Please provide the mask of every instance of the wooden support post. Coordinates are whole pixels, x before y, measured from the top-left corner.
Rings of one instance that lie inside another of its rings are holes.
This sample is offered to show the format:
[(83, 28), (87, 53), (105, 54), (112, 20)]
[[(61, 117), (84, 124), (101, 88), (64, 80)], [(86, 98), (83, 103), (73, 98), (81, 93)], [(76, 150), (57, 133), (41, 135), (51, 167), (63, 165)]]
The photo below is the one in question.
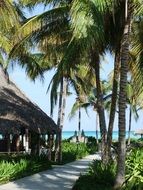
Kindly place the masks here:
[(20, 144), (20, 137), (21, 136), (17, 135), (16, 142), (15, 146), (16, 144), (16, 152), (19, 152)]
[(41, 148), (40, 145), (40, 134), (38, 134), (38, 136), (37, 149), (37, 150), (39, 157), (41, 153), (40, 148)]
[(57, 162), (58, 161), (59, 149), (59, 134), (57, 132), (55, 142), (55, 156), (54, 161)]
[(7, 141), (7, 152), (10, 153), (11, 151), (10, 136), (10, 134), (8, 134), (6, 135)]
[(21, 146), (23, 152), (24, 146), (24, 136), (25, 135), (21, 134), (21, 140), (22, 146), (21, 144), (22, 148)]
[(28, 129), (25, 129), (25, 152), (28, 153), (29, 151), (29, 133)]
[(59, 149), (58, 162), (61, 163), (62, 161), (62, 129), (60, 129), (59, 134), (59, 140), (58, 138), (59, 142), (58, 141), (59, 144)]
[(52, 135), (48, 134), (48, 160), (52, 161), (51, 160), (51, 136)]

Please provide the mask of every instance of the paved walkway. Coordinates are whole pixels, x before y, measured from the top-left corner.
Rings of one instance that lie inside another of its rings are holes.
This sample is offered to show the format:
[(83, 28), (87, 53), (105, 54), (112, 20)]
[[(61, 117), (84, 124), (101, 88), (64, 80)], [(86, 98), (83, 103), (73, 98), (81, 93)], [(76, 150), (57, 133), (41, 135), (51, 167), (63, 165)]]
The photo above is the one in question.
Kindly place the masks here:
[(65, 165), (59, 166), (53, 166), (55, 167), (51, 170), (49, 170), (35, 174), (31, 176), (26, 177), (12, 182), (2, 185), (0, 185), (0, 190), (71, 190), (72, 187), (75, 182), (78, 178), (80, 174), (81, 173), (85, 172), (88, 167), (89, 163), (94, 159), (96, 158), (96, 155), (92, 155), (85, 157), (85, 158)]

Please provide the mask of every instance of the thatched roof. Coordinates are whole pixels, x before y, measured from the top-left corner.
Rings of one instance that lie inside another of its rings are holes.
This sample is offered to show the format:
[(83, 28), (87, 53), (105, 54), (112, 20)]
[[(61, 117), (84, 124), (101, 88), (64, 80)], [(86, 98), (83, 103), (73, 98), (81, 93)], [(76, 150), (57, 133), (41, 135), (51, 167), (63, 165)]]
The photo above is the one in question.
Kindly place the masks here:
[(29, 130), (34, 131), (38, 133), (43, 134), (48, 132), (52, 133), (56, 133), (58, 130), (58, 128), (54, 121), (49, 117), (35, 104), (30, 101), (12, 81), (8, 81), (5, 74), (2, 69), (1, 67), (0, 70), (0, 133), (7, 133), (5, 132), (12, 133), (16, 133), (20, 131), (24, 128), (28, 128)]

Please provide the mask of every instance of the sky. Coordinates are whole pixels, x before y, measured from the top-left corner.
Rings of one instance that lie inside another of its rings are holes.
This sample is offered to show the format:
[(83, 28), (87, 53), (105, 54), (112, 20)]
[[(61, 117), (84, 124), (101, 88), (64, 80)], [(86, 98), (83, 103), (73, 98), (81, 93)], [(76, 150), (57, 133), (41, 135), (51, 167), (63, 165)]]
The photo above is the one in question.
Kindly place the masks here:
[[(35, 82), (32, 81), (27, 77), (24, 69), (17, 65), (14, 65), (14, 66), (13, 70), (10, 66), (9, 70), (9, 74), (12, 81), (16, 83), (19, 88), (23, 91), (30, 100), (38, 105), (43, 111), (49, 115), (50, 115), (50, 97), (48, 92), (47, 94), (47, 89), (54, 73), (54, 70), (49, 72), (45, 73), (44, 77), (44, 81), (42, 82), (39, 78), (35, 80)], [(78, 129), (78, 119), (77, 115), (71, 120), (70, 121), (68, 116), (73, 105), (75, 101), (76, 97), (73, 92), (71, 96), (67, 97), (64, 126), (63, 130), (66, 131), (73, 131)], [(89, 108), (91, 109), (88, 109), (88, 116), (84, 110), (82, 111), (81, 118), (82, 122), (81, 123), (81, 129), (82, 129), (86, 131), (94, 131), (96, 127), (95, 128), (96, 122), (96, 114), (93, 110), (93, 108)], [(102, 62), (101, 75), (102, 79), (107, 79), (108, 76), (113, 67), (113, 62), (114, 62), (113, 58), (110, 53), (107, 53), (105, 58), (100, 62)], [(140, 111), (140, 118), (136, 124), (135, 120), (133, 120), (132, 126), (132, 130), (134, 130), (142, 127), (143, 119), (141, 116), (142, 114)], [(34, 12), (27, 13), (29, 12), (25, 11), (27, 16), (33, 16), (33, 15), (41, 13), (43, 11), (43, 7), (37, 7)], [(55, 107), (53, 116), (53, 120), (57, 123), (57, 111), (58, 113), (57, 107)], [(115, 126), (114, 130), (118, 130), (118, 123), (117, 118), (116, 116)], [(128, 122), (128, 110), (127, 112), (126, 118)], [(108, 116), (106, 113), (106, 119), (108, 122)], [(127, 125), (128, 127), (128, 123), (127, 121)]]

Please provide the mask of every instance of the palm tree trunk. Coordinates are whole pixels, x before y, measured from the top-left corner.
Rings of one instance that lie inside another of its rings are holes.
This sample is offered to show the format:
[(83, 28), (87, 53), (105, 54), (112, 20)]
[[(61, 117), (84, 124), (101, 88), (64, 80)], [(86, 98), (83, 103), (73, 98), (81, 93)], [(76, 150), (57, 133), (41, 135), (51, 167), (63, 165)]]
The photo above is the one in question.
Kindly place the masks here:
[(116, 106), (117, 99), (118, 89), (119, 74), (120, 64), (120, 46), (117, 46), (116, 52), (115, 55), (114, 68), (113, 85), (112, 93), (111, 106), (110, 112), (109, 123), (108, 127), (107, 140), (107, 145), (108, 161), (111, 157), (111, 153), (112, 137), (113, 127), (115, 118)]
[(96, 138), (97, 146), (99, 144), (98, 135), (98, 121), (99, 119), (97, 111), (96, 113)]
[[(127, 77), (128, 68), (129, 52), (129, 38), (130, 26), (131, 18), (129, 14), (129, 12), (128, 12), (124, 14), (127, 15), (125, 22), (124, 32), (122, 40), (121, 51), (121, 63), (120, 78), (120, 82), (119, 101), (119, 127), (119, 137), (118, 142), (119, 140), (118, 151), (117, 170), (116, 178), (115, 180), (115, 184), (114, 188), (117, 189), (119, 189), (124, 182), (125, 180), (125, 167), (126, 149), (125, 135), (126, 133), (126, 95)], [(126, 0), (126, 6), (125, 10), (129, 11), (128, 10), (128, 1)]]
[(127, 143), (129, 147), (130, 143), (130, 138), (131, 130), (132, 116), (132, 109), (130, 104), (129, 118), (129, 123), (128, 136), (128, 143)]
[[(57, 124), (59, 128), (59, 134), (57, 135), (56, 144), (56, 152), (55, 159), (59, 160), (58, 161), (58, 162), (62, 162), (62, 132), (64, 120), (65, 112), (66, 101), (67, 89), (67, 79), (63, 78), (62, 77), (60, 91), (59, 103), (58, 118)], [(56, 158), (57, 157), (59, 158)]]
[(99, 56), (95, 53), (97, 52), (91, 52), (92, 54), (91, 53), (92, 64), (94, 63), (95, 72), (96, 78), (97, 97), (97, 111), (99, 115), (99, 122), (101, 137), (101, 146), (102, 156), (102, 160), (105, 164), (106, 162), (106, 143), (107, 133), (106, 128), (105, 113), (103, 99), (103, 95), (100, 80), (101, 82), (100, 77), (100, 73)]
[(0, 65), (0, 72), (3, 76), (4, 77), (6, 82), (9, 83), (9, 76), (7, 70), (2, 66), (4, 65)]
[(81, 136), (81, 110), (79, 106), (79, 110), (78, 121), (78, 142), (80, 140)]

